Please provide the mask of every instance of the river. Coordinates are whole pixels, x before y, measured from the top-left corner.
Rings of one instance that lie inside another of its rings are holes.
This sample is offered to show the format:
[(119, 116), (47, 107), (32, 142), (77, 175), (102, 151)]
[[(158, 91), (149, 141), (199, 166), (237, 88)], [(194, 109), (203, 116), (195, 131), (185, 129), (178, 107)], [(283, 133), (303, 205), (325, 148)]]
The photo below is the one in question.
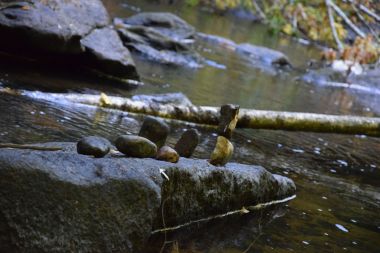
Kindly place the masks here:
[[(363, 136), (258, 130), (245, 130), (237, 129), (232, 141), (235, 145), (234, 162), (262, 165), (270, 171), (293, 178), (297, 186), (297, 198), (291, 201), (261, 226), (259, 215), (247, 220), (232, 219), (207, 226), (199, 230), (184, 230), (171, 238), (178, 249), (168, 244), (168, 252), (219, 252), (223, 253), (252, 252), (380, 252), (380, 139)], [(7, 87), (57, 92), (107, 93), (113, 95), (130, 96), (138, 94), (181, 92), (187, 95), (194, 104), (219, 106), (226, 103), (234, 103), (246, 108), (366, 116), (379, 116), (380, 101), (379, 96), (343, 88), (320, 86), (298, 81), (295, 72), (271, 73), (237, 60), (227, 52), (211, 50), (202, 44), (198, 49), (204, 56), (224, 67), (220, 68), (209, 66), (199, 69), (191, 69), (157, 64), (135, 55), (135, 60), (146, 86), (131, 91), (101, 83), (60, 73), (41, 73), (34, 70), (4, 66), (0, 70), (0, 86)], [(36, 101), (23, 97), (0, 94), (0, 142), (28, 143), (51, 141), (75, 141), (83, 136), (96, 134), (112, 139), (119, 134), (127, 132), (137, 133), (143, 117), (110, 110), (97, 109), (87, 106), (76, 106)], [(223, 36), (240, 43), (247, 42), (276, 49), (285, 53), (296, 69), (304, 69), (310, 59), (318, 59), (320, 51), (316, 46), (301, 44), (289, 38), (271, 35), (265, 26), (229, 15), (221, 16), (191, 8), (180, 3), (170, 4), (157, 1), (140, 1), (106, 0), (105, 5), (113, 16), (124, 17), (140, 11), (167, 11), (177, 14), (195, 27), (200, 32)], [(200, 128), (201, 142), (194, 155), (199, 158), (208, 158), (216, 138), (211, 129)], [(182, 123), (172, 124), (172, 130), (168, 143), (173, 145), (187, 125)], [(163, 238), (156, 238), (149, 247), (151, 252), (160, 252)]]

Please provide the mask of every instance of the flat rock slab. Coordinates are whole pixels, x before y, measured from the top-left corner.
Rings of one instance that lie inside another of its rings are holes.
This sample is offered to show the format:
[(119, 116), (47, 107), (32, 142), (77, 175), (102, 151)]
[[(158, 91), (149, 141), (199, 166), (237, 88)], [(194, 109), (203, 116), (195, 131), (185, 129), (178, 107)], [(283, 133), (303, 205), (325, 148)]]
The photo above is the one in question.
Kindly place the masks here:
[[(214, 167), (204, 160), (181, 158), (177, 164), (151, 159), (133, 159), (118, 155), (108, 155), (104, 158), (94, 158), (75, 153), (75, 143), (55, 143), (43, 145), (64, 147), (64, 151), (38, 151), (26, 149), (0, 149), (0, 245), (0, 252), (17, 252), (21, 251), (36, 252), (138, 252), (142, 250), (153, 229), (158, 229), (162, 227), (161, 211), (163, 210), (167, 226), (181, 224), (189, 221), (272, 200), (288, 197), (295, 193), (295, 185), (290, 179), (272, 174), (261, 167), (230, 163), (225, 167)], [(163, 179), (159, 170), (165, 170), (170, 180)]]

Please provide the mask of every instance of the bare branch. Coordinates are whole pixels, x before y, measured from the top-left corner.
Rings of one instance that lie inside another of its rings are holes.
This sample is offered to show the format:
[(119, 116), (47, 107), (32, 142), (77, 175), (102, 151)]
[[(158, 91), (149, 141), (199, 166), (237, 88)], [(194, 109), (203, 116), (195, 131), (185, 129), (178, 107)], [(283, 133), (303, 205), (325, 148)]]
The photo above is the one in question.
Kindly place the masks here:
[(325, 0), (325, 2), (327, 9), (330, 25), (334, 39), (337, 45), (339, 51), (342, 51), (344, 47), (341, 41), (340, 40), (335, 27), (335, 23), (332, 11), (330, 5), (330, 0)]
[(366, 21), (364, 17), (360, 14), (359, 10), (356, 8), (355, 4), (351, 3), (351, 5), (357, 16), (360, 20), (367, 28), (377, 41), (378, 42), (380, 41), (376, 33), (372, 28)]
[(346, 15), (333, 1), (329, 0), (328, 1), (329, 4), (334, 10), (345, 22), (356, 34), (363, 38), (365, 37), (365, 33), (363, 32), (354, 24), (352, 22)]
[(370, 10), (365, 6), (361, 4), (359, 6), (360, 10), (361, 10), (367, 14), (368, 15), (372, 17), (378, 22), (380, 22), (380, 16), (379, 16), (375, 13)]

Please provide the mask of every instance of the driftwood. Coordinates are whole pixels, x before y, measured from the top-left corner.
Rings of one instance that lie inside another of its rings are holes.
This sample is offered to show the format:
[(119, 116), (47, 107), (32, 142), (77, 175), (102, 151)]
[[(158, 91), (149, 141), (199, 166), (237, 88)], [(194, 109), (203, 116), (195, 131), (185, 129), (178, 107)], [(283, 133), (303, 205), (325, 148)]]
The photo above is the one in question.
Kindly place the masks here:
[[(262, 129), (317, 132), (351, 134), (362, 134), (372, 136), (380, 136), (380, 118), (349, 116), (340, 116), (309, 113), (287, 112), (269, 111), (249, 109), (240, 109), (239, 118), (237, 127), (243, 128)], [(69, 101), (74, 103), (78, 103), (116, 109), (136, 113), (146, 114), (171, 119), (181, 120), (201, 124), (218, 125), (219, 113), (219, 108), (207, 106), (181, 106), (169, 104), (166, 105), (153, 103), (145, 103), (140, 101), (136, 101), (126, 98), (102, 95), (74, 94), (64, 94), (33, 92), (23, 92), (23, 94), (33, 98), (59, 102)]]

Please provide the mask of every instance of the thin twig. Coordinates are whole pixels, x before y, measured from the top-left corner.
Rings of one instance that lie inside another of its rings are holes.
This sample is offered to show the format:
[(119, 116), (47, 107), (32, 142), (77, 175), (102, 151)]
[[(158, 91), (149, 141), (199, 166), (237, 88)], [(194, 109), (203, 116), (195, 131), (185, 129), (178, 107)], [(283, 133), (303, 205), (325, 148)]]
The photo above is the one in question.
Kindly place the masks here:
[(325, 0), (325, 2), (327, 9), (329, 19), (330, 23), (330, 25), (334, 39), (337, 45), (339, 51), (342, 51), (344, 47), (341, 41), (340, 40), (335, 27), (335, 23), (332, 10), (331, 9), (331, 5), (330, 7), (331, 1), (329, 0)]
[(247, 249), (242, 252), (242, 253), (246, 253), (249, 252), (249, 251), (254, 245), (259, 238), (263, 235), (262, 230), (261, 224), (262, 218), (262, 211), (260, 214), (260, 217), (258, 221), (258, 229), (259, 233), (258, 234), (250, 244), (247, 248)]
[[(166, 227), (166, 225), (164, 213), (164, 208), (166, 201), (170, 198), (166, 198), (162, 203), (161, 209), (162, 221), (164, 230)], [(163, 253), (164, 250), (167, 243), (168, 243), (167, 238), (167, 231), (164, 231), (164, 242), (161, 248), (160, 253)]]
[[(177, 230), (197, 223), (204, 222), (212, 220), (219, 218), (223, 218), (229, 216), (237, 214), (243, 214), (246, 212), (242, 212), (242, 209), (240, 209), (221, 214), (212, 216), (204, 218), (198, 220), (190, 221), (186, 223), (172, 227), (166, 227), (152, 231), (151, 234), (161, 233), (164, 232)], [(249, 206), (246, 208), (244, 208), (244, 210), (255, 211), (274, 205), (284, 203), (296, 198), (296, 195), (291, 196), (280, 200), (276, 200), (264, 203), (260, 203), (254, 206)]]
[(346, 15), (333, 1), (329, 0), (328, 1), (329, 5), (333, 8), (336, 13), (340, 16), (351, 29), (361, 37), (363, 38), (365, 37), (365, 33), (360, 30), (356, 25), (351, 22), (351, 21)]

